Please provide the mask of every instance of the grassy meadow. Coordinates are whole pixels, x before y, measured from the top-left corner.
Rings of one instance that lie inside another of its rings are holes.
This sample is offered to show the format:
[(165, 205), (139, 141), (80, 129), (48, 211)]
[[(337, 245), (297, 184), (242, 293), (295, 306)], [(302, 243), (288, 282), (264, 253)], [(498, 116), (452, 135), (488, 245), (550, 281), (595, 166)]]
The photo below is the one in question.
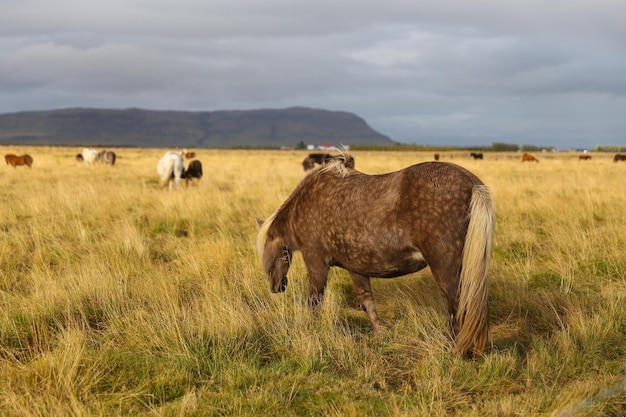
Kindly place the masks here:
[[(332, 269), (324, 306), (318, 316), (307, 308), (307, 275), (300, 255), (295, 256), (286, 293), (272, 295), (255, 250), (256, 227), (254, 216), (267, 217), (281, 204), (304, 175), (300, 164), (306, 151), (196, 150), (205, 170), (199, 185), (172, 191), (160, 189), (155, 167), (164, 149), (114, 149), (118, 155), (116, 166), (87, 166), (74, 161), (79, 147), (1, 147), (0, 153), (29, 153), (34, 158), (33, 168), (2, 166), (0, 177), (0, 415), (7, 416), (507, 416), (625, 416), (626, 407), (626, 163), (613, 163), (609, 154), (578, 162), (577, 154), (536, 154), (541, 163), (520, 163), (518, 154), (485, 154), (485, 160), (473, 161), (466, 152), (442, 152), (441, 160), (454, 162), (471, 170), (492, 188), (497, 218), (490, 286), (491, 344), (484, 356), (465, 361), (450, 352), (445, 303), (428, 269), (403, 278), (372, 281), (385, 331), (374, 335), (364, 313), (359, 310), (349, 275), (341, 269)], [(432, 153), (354, 151), (357, 169), (374, 175), (432, 159)]]

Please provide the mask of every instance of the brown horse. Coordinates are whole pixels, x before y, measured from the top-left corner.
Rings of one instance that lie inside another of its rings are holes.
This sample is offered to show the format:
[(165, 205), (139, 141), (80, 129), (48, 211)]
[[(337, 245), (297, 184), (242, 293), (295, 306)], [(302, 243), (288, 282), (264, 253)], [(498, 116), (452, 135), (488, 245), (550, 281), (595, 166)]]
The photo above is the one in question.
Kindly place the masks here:
[(532, 154), (524, 153), (521, 160), (523, 162), (527, 161), (532, 162), (539, 162), (539, 160), (534, 156)]
[(14, 168), (17, 166), (26, 165), (30, 168), (31, 167), (33, 162), (33, 158), (30, 155), (26, 154), (19, 156), (18, 156), (14, 154), (6, 154), (5, 157), (5, 162), (9, 165), (13, 166)]
[(306, 171), (304, 172), (314, 169), (315, 165), (315, 161), (313, 158), (307, 157), (302, 161), (303, 170)]
[(622, 154), (618, 153), (617, 155), (616, 153), (613, 159), (613, 162), (624, 161), (626, 161), (626, 154)]
[(116, 157), (116, 153), (112, 151), (102, 150), (97, 153), (96, 160), (102, 162), (106, 164), (115, 165)]
[(264, 222), (257, 219), (260, 228), (257, 240), (257, 249), (268, 277), (271, 291), (275, 293), (284, 291), (288, 281), (286, 277), (293, 251), (300, 250), (309, 275), (309, 303), (313, 308), (322, 301), (330, 266), (345, 268), (350, 274), (360, 302), (376, 331), (381, 324), (370, 284), (370, 277), (393, 278), (416, 272), (428, 266), (447, 301), (451, 338), (456, 342), (455, 350), (464, 356), (482, 353), (489, 340), (488, 297), (488, 271), (494, 232), (494, 211), (489, 189), (472, 172), (451, 163), (427, 162), (383, 175), (366, 175), (336, 161), (307, 175), (282, 205)]
[[(197, 160), (190, 161), (188, 168), (182, 172), (182, 178), (186, 178), (186, 183), (187, 187), (190, 183), (193, 185), (197, 185), (197, 182), (199, 182), (202, 177), (203, 173), (202, 165), (201, 161)], [(198, 181), (195, 182), (194, 183), (194, 179)]]
[(591, 160), (593, 156), (585, 154), (580, 154), (579, 157), (579, 161), (582, 160)]

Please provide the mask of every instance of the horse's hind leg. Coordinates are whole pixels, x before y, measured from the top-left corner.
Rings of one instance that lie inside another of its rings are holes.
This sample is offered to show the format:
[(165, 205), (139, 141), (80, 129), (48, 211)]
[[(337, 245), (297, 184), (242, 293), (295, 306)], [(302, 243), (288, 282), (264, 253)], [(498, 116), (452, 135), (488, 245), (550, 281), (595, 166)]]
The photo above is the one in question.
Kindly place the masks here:
[(457, 313), (459, 301), (459, 290), (460, 268), (455, 265), (430, 265), (434, 277), (446, 300), (448, 311), (448, 329), (452, 340), (455, 340), (458, 332), (458, 324)]
[(378, 315), (376, 303), (371, 289), (370, 278), (356, 273), (350, 272), (351, 277), (360, 303), (367, 314), (375, 332), (379, 330), (382, 326)]

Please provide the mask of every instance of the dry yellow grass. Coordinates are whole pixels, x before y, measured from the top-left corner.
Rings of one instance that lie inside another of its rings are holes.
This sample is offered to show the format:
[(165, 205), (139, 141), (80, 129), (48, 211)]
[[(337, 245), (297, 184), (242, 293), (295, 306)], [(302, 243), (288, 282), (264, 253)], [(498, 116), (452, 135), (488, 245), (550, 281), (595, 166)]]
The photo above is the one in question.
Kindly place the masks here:
[[(491, 270), (490, 308), (493, 336), (487, 354), (474, 361), (465, 361), (452, 354), (447, 338), (444, 301), (427, 270), (407, 277), (372, 282), (387, 332), (374, 336), (363, 312), (359, 311), (348, 274), (338, 269), (332, 270), (324, 306), (319, 317), (310, 313), (306, 305), (306, 271), (299, 256), (295, 257), (286, 294), (271, 295), (254, 247), (256, 227), (253, 216), (269, 217), (304, 175), (300, 163), (306, 153), (295, 151), (196, 150), (206, 173), (198, 186), (174, 191), (161, 190), (155, 168), (163, 149), (117, 149), (117, 165), (88, 167), (74, 161), (78, 148), (0, 147), (0, 153), (28, 153), (34, 157), (33, 167), (2, 168), (0, 176), (0, 415), (321, 415), (354, 416), (543, 415), (566, 416), (626, 415), (626, 209), (626, 164), (611, 162), (612, 155), (595, 155), (591, 161), (578, 161), (576, 154), (539, 154), (540, 163), (520, 163), (518, 154), (485, 154), (484, 161), (474, 161), (464, 152), (444, 152), (441, 159), (460, 164), (477, 174), (492, 189), (497, 215), (496, 239)], [(371, 174), (387, 172), (432, 159), (431, 152), (353, 152), (358, 170)]]

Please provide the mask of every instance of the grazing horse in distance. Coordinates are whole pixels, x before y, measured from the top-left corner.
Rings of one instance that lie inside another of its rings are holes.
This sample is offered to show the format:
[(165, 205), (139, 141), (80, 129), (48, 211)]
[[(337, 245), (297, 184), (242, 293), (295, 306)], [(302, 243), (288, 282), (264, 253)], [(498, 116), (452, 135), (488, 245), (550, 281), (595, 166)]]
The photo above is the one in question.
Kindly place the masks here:
[(310, 153), (308, 157), (312, 159), (316, 163), (320, 165), (324, 164), (325, 161), (332, 158), (332, 155), (327, 153)]
[(306, 171), (312, 170), (315, 166), (315, 160), (309, 157), (306, 157), (302, 162), (303, 170)]
[(183, 150), (185, 159), (191, 159), (196, 157), (196, 153), (192, 151)]
[(533, 162), (533, 161), (538, 163), (540, 161), (531, 154), (525, 153), (522, 156), (522, 157), (521, 161), (524, 162), (526, 161)]
[(439, 153), (435, 153), (434, 155), (434, 159), (435, 161), (439, 161), (440, 157), (440, 154)]
[(86, 148), (85, 147), (82, 151), (82, 161), (86, 162), (88, 165), (92, 165), (97, 161), (98, 157), (98, 151), (94, 149)]
[(470, 155), (474, 160), (481, 159), (479, 160), (483, 160), (483, 153), (477, 153), (471, 152)]
[(579, 155), (579, 161), (581, 160), (585, 161), (583, 160), (591, 160), (592, 158), (592, 156), (587, 154), (583, 154)]
[(323, 166), (336, 160), (340, 160), (346, 167), (353, 168), (355, 167), (355, 162), (352, 156), (347, 154), (335, 155), (320, 153), (312, 153), (307, 157), (303, 160), (302, 164), (304, 171), (308, 171), (314, 168), (316, 163)]
[(174, 182), (177, 189), (179, 188), (181, 179), (184, 171), (184, 165), (182, 152), (167, 151), (159, 161), (157, 165), (157, 171), (161, 179), (161, 189), (168, 185), (171, 190)]
[(312, 170), (315, 166), (315, 164), (323, 165), (326, 160), (332, 159), (332, 155), (327, 153), (310, 153), (302, 162), (304, 171)]
[(349, 154), (345, 153), (344, 154), (333, 156), (325, 161), (325, 164), (336, 163), (334, 162), (339, 162), (339, 164), (344, 166), (347, 168), (355, 169), (355, 161), (353, 156)]
[(259, 229), (256, 247), (269, 281), (270, 291), (276, 293), (285, 291), (288, 281), (287, 276), (293, 252), (300, 250), (309, 276), (309, 305), (316, 308), (322, 302), (330, 267), (337, 266), (349, 271), (361, 305), (376, 331), (381, 325), (370, 283), (370, 277), (391, 278), (413, 273), (429, 266), (436, 282), (447, 300), (450, 336), (455, 343), (455, 351), (464, 356), (479, 354), (485, 349), (489, 338), (488, 289), (488, 270), (493, 242), (495, 218), (489, 189), (474, 174), (455, 164), (440, 162), (425, 162), (395, 172), (378, 175), (368, 175), (345, 166), (339, 159), (306, 176), (277, 210), (265, 221), (256, 219)]
[(116, 159), (117, 157), (115, 152), (113, 151), (107, 151), (104, 156), (104, 162), (109, 164), (113, 166), (114, 164), (115, 166)]
[(626, 161), (626, 154), (622, 154), (618, 153), (614, 155), (613, 162), (624, 161)]
[(28, 154), (24, 154), (20, 156), (13, 154), (5, 154), (5, 161), (7, 165), (10, 165), (15, 168), (15, 167), (25, 165), (31, 168), (33, 161), (32, 157)]
[(190, 181), (193, 185), (198, 185), (193, 182), (194, 179), (200, 180), (203, 174), (201, 161), (197, 160), (192, 160), (189, 164), (188, 168), (183, 171), (182, 177), (186, 179), (186, 185), (189, 185)]
[(113, 166), (115, 165), (116, 157), (116, 153), (112, 151), (103, 150), (97, 153), (97, 155), (96, 160), (104, 163)]

